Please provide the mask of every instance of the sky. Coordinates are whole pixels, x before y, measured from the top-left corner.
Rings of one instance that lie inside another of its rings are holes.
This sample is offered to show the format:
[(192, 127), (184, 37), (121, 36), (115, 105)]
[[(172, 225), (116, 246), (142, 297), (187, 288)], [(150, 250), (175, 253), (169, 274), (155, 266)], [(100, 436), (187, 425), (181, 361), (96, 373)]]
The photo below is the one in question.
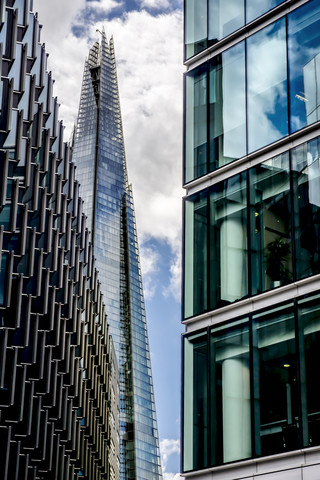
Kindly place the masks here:
[(104, 27), (108, 38), (113, 34), (114, 40), (129, 182), (133, 184), (133, 190), (143, 278), (150, 347), (164, 480), (179, 480), (180, 393), (181, 321), (180, 308), (181, 249), (182, 145), (182, 85), (183, 81), (182, 10), (182, 0), (54, 0), (34, 0), (33, 8), (42, 24), (41, 42), (45, 43), (48, 56), (48, 68), (52, 73), (55, 80), (54, 93), (61, 105), (59, 116), (65, 126), (65, 140), (69, 140), (77, 115), (85, 57), (89, 49), (100, 35), (97, 31)]

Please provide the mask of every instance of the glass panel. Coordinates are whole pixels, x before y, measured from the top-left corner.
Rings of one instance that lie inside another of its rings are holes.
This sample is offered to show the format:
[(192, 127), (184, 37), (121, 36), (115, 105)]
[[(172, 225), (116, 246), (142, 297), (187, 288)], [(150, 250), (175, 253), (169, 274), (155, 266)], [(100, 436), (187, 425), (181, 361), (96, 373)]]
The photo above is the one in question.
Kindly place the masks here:
[(286, 30), (285, 19), (281, 19), (248, 38), (247, 43), (247, 71), (248, 99), (248, 148), (249, 152), (254, 151), (279, 139), (288, 134), (287, 80), (286, 39)]
[(208, 447), (207, 442), (208, 424), (207, 397), (208, 399), (207, 382), (207, 358), (208, 354), (207, 341), (207, 332), (185, 338), (184, 343), (184, 454), (183, 459), (184, 467), (184, 471), (203, 468), (207, 466), (207, 459)]
[(207, 0), (186, 0), (185, 5), (185, 38), (186, 58), (189, 58), (207, 47)]
[(248, 23), (278, 5), (284, 2), (284, 0), (246, 0), (246, 22)]
[(207, 173), (207, 70), (205, 66), (197, 69), (186, 75), (186, 113), (185, 142), (186, 160), (185, 158), (186, 169), (185, 174), (187, 182)]
[(6, 149), (12, 148), (12, 149), (16, 147), (17, 128), (18, 124), (18, 111), (16, 110), (12, 110), (11, 117), (11, 121), (10, 130), (6, 139), (4, 143), (3, 148), (8, 148)]
[(209, 0), (209, 31), (208, 38), (211, 43), (215, 42), (225, 37), (231, 33), (237, 30), (244, 25), (244, 0)]
[(4, 230), (8, 231), (10, 230), (11, 212), (11, 202), (6, 204), (5, 204), (1, 211), (0, 212), (0, 224), (4, 226)]
[(301, 358), (301, 374), (302, 402), (303, 408), (307, 411), (303, 412), (305, 430), (304, 439), (304, 446), (320, 445), (320, 391), (318, 387), (318, 374), (320, 366), (320, 296), (318, 295), (311, 298), (301, 300), (298, 302), (299, 312), (299, 318), (302, 337), (301, 349), (304, 354)]
[(0, 260), (0, 305), (4, 305), (5, 301), (5, 288), (7, 281), (6, 277), (7, 267), (7, 254), (3, 253), (2, 254)]
[(254, 385), (256, 454), (269, 455), (280, 452), (299, 448), (299, 429), (298, 406), (297, 373), (295, 346), (295, 326), (293, 310), (292, 306), (284, 306), (253, 316), (253, 362), (255, 366), (253, 383)]
[(209, 78), (210, 125), (210, 171), (228, 163), (246, 154), (246, 124), (245, 83), (245, 46), (243, 41), (241, 43), (218, 56), (210, 63)]
[(294, 201), (295, 244), (295, 255), (296, 273), (297, 279), (303, 278), (320, 272), (320, 266), (319, 262), (320, 258), (320, 233), (319, 229), (320, 209), (320, 172), (319, 149), (319, 139), (315, 139), (292, 150), (292, 158)]
[(16, 52), (15, 59), (9, 72), (9, 77), (14, 79), (14, 90), (16, 91), (20, 91), (21, 75), (22, 55), (22, 44), (17, 43), (16, 46)]
[(210, 308), (220, 307), (233, 302), (247, 296), (248, 292), (247, 269), (247, 229), (246, 174), (242, 173), (231, 178), (212, 187), (210, 191), (210, 244), (212, 247), (210, 249)]
[(207, 309), (207, 195), (207, 190), (191, 197), (185, 202), (185, 317), (189, 317), (201, 313)]
[(320, 6), (319, 1), (315, 0), (310, 2), (288, 15), (288, 52), (289, 68), (290, 90), (290, 112), (291, 110), (290, 127), (292, 132), (296, 131), (320, 119), (320, 25)]
[(251, 437), (250, 376), (249, 351), (249, 329), (248, 320), (242, 320), (230, 324), (226, 327), (219, 327), (211, 330), (210, 347), (210, 371), (211, 387), (210, 395), (211, 405), (211, 459), (210, 466), (252, 457)]
[(255, 294), (289, 283), (292, 279), (291, 238), (290, 207), (290, 185), (289, 158), (288, 154), (284, 154), (267, 161), (249, 171), (250, 197), (251, 245), (251, 255), (252, 293)]

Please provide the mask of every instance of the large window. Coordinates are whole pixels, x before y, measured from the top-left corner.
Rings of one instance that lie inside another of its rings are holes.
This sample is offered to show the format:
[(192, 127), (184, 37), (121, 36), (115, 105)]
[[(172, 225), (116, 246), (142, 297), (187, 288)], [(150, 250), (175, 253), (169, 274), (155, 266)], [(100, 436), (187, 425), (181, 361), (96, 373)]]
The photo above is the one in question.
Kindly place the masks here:
[(188, 182), (274, 142), (308, 125), (320, 120), (320, 7), (318, 1), (312, 0), (294, 11), (250, 36), (244, 41), (219, 54), (200, 67), (186, 73), (186, 95), (185, 170), (184, 181)]
[(266, 161), (242, 173), (231, 177), (187, 198), (185, 206), (185, 284), (184, 317), (187, 318), (234, 302), (250, 295), (255, 295), (309, 276), (320, 273), (320, 145), (320, 136), (288, 152)]
[(309, 2), (301, 8), (291, 13), (288, 17), (288, 43), (289, 65), (290, 91), (291, 131), (294, 132), (320, 119), (320, 9), (320, 5), (318, 0), (314, 0)]
[(320, 366), (320, 294), (316, 293), (282, 305), (274, 306), (241, 319), (236, 319), (184, 338), (184, 397), (183, 430), (184, 434), (183, 471), (190, 471), (249, 458), (275, 454), (320, 444), (319, 424), (320, 420), (320, 396), (318, 386), (318, 373)]
[(231, 303), (244, 297), (248, 294), (247, 273), (247, 260), (246, 219), (247, 209), (246, 178), (245, 174), (240, 174), (218, 184), (210, 189), (209, 195), (210, 229), (209, 233), (210, 257), (207, 259), (210, 264), (210, 307), (213, 308)]
[(185, 0), (185, 57), (187, 59), (204, 50), (209, 46), (224, 38), (271, 9), (284, 2), (284, 0)]
[[(288, 134), (287, 82), (286, 51), (286, 32), (285, 17), (248, 38), (247, 43), (247, 87), (248, 109), (247, 115), (248, 145), (248, 153), (254, 151), (279, 139)], [(238, 159), (241, 155), (241, 149), (238, 156)], [(276, 57), (273, 52), (277, 52)]]
[(290, 180), (289, 155), (287, 153), (271, 159), (249, 170), (250, 198), (250, 216), (251, 226), (250, 230), (252, 294), (258, 293), (289, 283), (292, 279), (292, 262), (290, 208)]
[(210, 141), (209, 162), (209, 170), (212, 171), (246, 154), (246, 126), (245, 71), (244, 65), (245, 53), (245, 44), (242, 42), (216, 57), (209, 63), (209, 117), (210, 121), (209, 134)]

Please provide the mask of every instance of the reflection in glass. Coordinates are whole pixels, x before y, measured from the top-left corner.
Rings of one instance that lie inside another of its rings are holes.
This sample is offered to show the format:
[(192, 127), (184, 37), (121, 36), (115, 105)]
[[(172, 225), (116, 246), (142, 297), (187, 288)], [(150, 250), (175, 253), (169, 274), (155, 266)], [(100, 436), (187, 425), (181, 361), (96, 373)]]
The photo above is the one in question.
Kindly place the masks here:
[(320, 221), (320, 172), (319, 149), (319, 139), (315, 139), (292, 150), (292, 159), (294, 199), (295, 211), (294, 219), (295, 225), (295, 244), (296, 256), (295, 260), (297, 280), (320, 272), (320, 267), (319, 262), (320, 258), (320, 233), (319, 229)]
[(185, 316), (187, 317), (201, 313), (207, 309), (207, 192), (205, 191), (188, 198), (185, 205), (185, 220), (186, 224), (185, 229)]
[(287, 86), (286, 35), (286, 28), (285, 19), (281, 19), (248, 38), (247, 43), (247, 82), (248, 88), (247, 92), (248, 98), (248, 149), (249, 153), (256, 150), (277, 140), (288, 134)]
[(301, 375), (303, 416), (302, 421), (304, 428), (304, 445), (320, 445), (320, 391), (318, 387), (318, 375), (320, 364), (320, 298), (319, 294), (311, 298), (303, 299), (298, 302), (301, 339), (301, 349), (304, 354), (301, 358)]
[(203, 468), (207, 466), (207, 448), (208, 415), (207, 408), (208, 402), (207, 379), (207, 333), (201, 333), (185, 339), (184, 348), (184, 471)]
[(210, 388), (211, 414), (211, 457), (210, 466), (251, 457), (252, 453), (251, 448), (250, 368), (249, 359), (249, 327), (248, 320), (242, 320), (233, 323), (229, 323), (227, 327), (218, 327), (211, 330), (210, 345), (210, 376), (211, 384)]
[(185, 144), (186, 158), (185, 162), (186, 168), (186, 180), (187, 182), (204, 174), (207, 172), (207, 77), (206, 66), (196, 69), (186, 76), (186, 120)]
[(253, 316), (253, 363), (255, 367), (254, 373), (255, 423), (256, 454), (269, 455), (283, 451), (299, 448), (299, 432), (297, 374), (295, 347), (295, 326), (293, 308), (288, 306), (284, 306)]
[(210, 304), (210, 308), (214, 308), (225, 305), (245, 297), (248, 293), (247, 270), (247, 245), (246, 176), (244, 172), (220, 183), (212, 187), (210, 191)]
[(248, 23), (266, 12), (267, 12), (276, 6), (284, 2), (284, 0), (246, 0), (246, 22)]
[(292, 279), (291, 242), (290, 203), (290, 183), (289, 160), (288, 154), (284, 154), (267, 161), (249, 170), (250, 186), (251, 257), (252, 293), (255, 294), (289, 283)]
[(209, 91), (210, 113), (210, 172), (215, 169), (245, 155), (246, 149), (245, 76), (245, 46), (243, 41), (236, 46), (226, 51), (221, 55), (215, 57), (209, 67)]
[(207, 0), (186, 0), (185, 5), (185, 38), (186, 58), (189, 58), (207, 47)]
[(320, 59), (319, 55), (320, 45), (320, 5), (318, 0), (314, 0), (295, 10), (288, 15), (288, 53), (289, 69), (290, 91), (290, 108), (291, 112), (290, 127), (292, 132), (296, 131), (320, 119)]
[(209, 27), (208, 39), (213, 43), (225, 37), (231, 33), (237, 30), (244, 25), (244, 0), (228, 0), (227, 2), (224, 0), (209, 0), (209, 22), (208, 29)]

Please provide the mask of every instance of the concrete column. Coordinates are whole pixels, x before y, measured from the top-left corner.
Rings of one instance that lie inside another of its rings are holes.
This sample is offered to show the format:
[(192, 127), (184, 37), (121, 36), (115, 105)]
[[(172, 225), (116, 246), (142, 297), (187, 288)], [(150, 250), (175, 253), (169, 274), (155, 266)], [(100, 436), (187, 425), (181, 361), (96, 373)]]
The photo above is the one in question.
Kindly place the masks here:
[(222, 391), (223, 413), (223, 457), (224, 463), (251, 457), (251, 427), (250, 404), (250, 373), (249, 366), (245, 360), (229, 358), (223, 361), (222, 368)]
[(220, 236), (220, 252), (221, 284), (221, 300), (224, 300), (232, 302), (244, 296), (246, 292), (246, 279), (245, 256), (245, 230), (240, 220), (227, 218), (221, 223)]

